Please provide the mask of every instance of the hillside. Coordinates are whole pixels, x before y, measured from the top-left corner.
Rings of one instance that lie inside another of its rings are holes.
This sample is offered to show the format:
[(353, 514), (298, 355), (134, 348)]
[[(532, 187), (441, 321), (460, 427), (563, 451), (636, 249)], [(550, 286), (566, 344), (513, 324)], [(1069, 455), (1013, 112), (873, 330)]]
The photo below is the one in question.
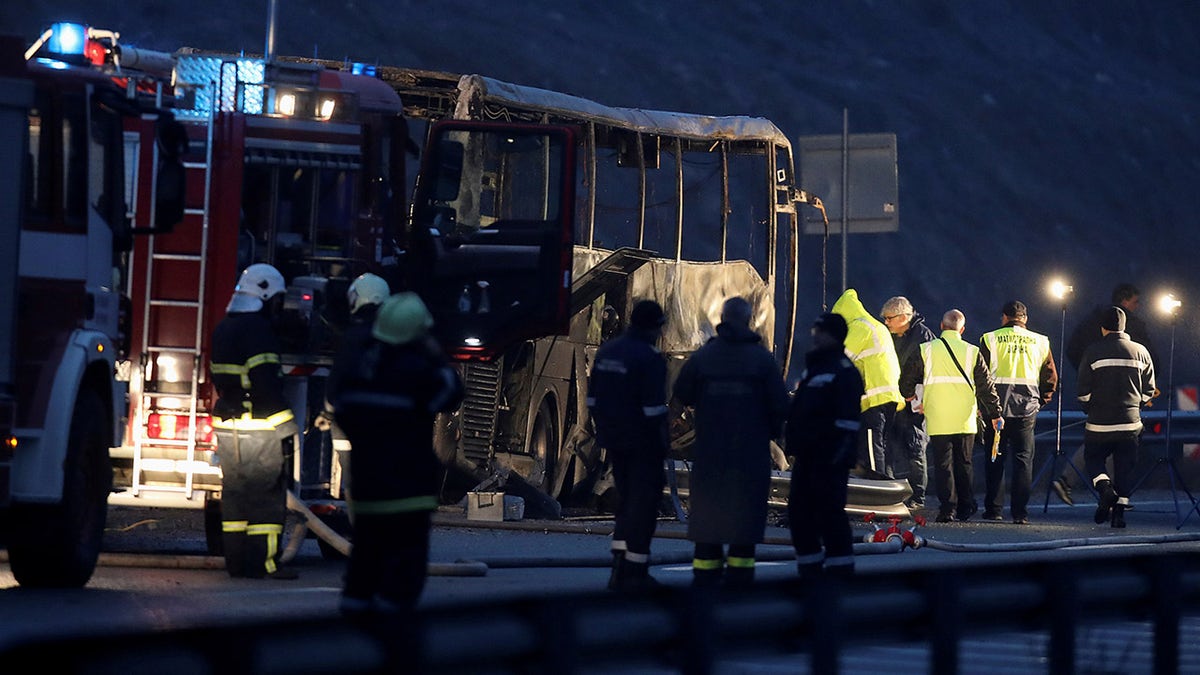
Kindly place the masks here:
[[(1149, 3), (1051, 0), (1025, 3), (874, 0), (740, 3), (631, 0), (617, 3), (351, 1), (280, 0), (277, 53), (352, 59), (455, 72), (477, 72), (520, 83), (564, 91), (610, 104), (716, 114), (748, 114), (768, 117), (791, 136), (841, 133), (843, 108), (848, 110), (851, 133), (893, 132), (899, 140), (900, 233), (850, 237), (848, 277), (872, 310), (893, 294), (906, 294), (933, 322), (950, 306), (967, 312), (969, 338), (994, 326), (1004, 300), (1020, 297), (1031, 309), (1031, 327), (1058, 338), (1060, 310), (1043, 298), (1043, 283), (1054, 272), (1072, 278), (1079, 297), (1068, 309), (1068, 326), (1123, 279), (1141, 285), (1148, 300), (1169, 287), (1186, 302), (1177, 332), (1176, 383), (1200, 381), (1200, 282), (1192, 257), (1200, 246), (1200, 77), (1200, 2), (1172, 0)], [(32, 37), (51, 20), (72, 19), (119, 30), (124, 42), (167, 51), (184, 45), (261, 53), (265, 42), (266, 0), (165, 3), (146, 0), (47, 0), (35, 4), (9, 2), (0, 9), (0, 29)], [(804, 319), (821, 311), (820, 237), (803, 240), (801, 313)], [(835, 298), (841, 279), (839, 242), (830, 242), (829, 303)], [(1150, 316), (1160, 352), (1167, 352), (1169, 328)]]

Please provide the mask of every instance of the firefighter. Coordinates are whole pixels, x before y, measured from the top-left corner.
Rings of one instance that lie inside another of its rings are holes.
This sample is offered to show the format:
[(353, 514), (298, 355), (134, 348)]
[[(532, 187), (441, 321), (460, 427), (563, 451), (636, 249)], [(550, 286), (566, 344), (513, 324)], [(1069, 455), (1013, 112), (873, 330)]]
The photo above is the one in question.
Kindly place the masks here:
[[(1126, 314), (1122, 308), (1113, 306), (1103, 313), (1101, 319), (1101, 339), (1087, 346), (1081, 356), (1078, 383), (1078, 398), (1087, 417), (1084, 436), (1086, 469), (1098, 494), (1098, 505), (1093, 519), (1099, 524), (1109, 520), (1113, 528), (1125, 528), (1124, 513), (1129, 503), (1142, 428), (1140, 409), (1155, 396), (1155, 377), (1152, 357), (1146, 347), (1131, 340), (1126, 331)], [(1113, 474), (1111, 479), (1106, 470), (1106, 461), (1112, 456)]]
[(724, 302), (716, 336), (685, 361), (672, 389), (679, 403), (695, 408), (696, 432), (690, 486), (688, 536), (694, 543), (693, 578), (697, 586), (713, 585), (723, 579), (730, 586), (747, 586), (754, 578), (756, 544), (762, 541), (766, 521), (771, 465), (770, 441), (779, 437), (788, 405), (787, 393), (779, 367), (771, 353), (761, 343), (761, 337), (749, 327), (753, 307), (742, 297), (733, 297)]
[(354, 449), (350, 454), (351, 469), (350, 510), (354, 520), (355, 533), (340, 610), (349, 617), (379, 616), (386, 619), (409, 618), (425, 584), (432, 510), (436, 510), (441, 468), (432, 446), (434, 415), (457, 408), (462, 399), (463, 384), (428, 333), (434, 320), (416, 293), (403, 292), (390, 297), (381, 305), (370, 331), (344, 343), (337, 356), (332, 375), (334, 413)]
[[(384, 279), (374, 274), (365, 273), (355, 278), (347, 290), (347, 300), (350, 313), (350, 323), (343, 337), (343, 343), (361, 343), (370, 332), (379, 307), (390, 295), (390, 287)], [(324, 408), (314, 421), (314, 425), (319, 431), (330, 431), (332, 445), (341, 473), (341, 482), (344, 487), (349, 485), (349, 460), (347, 454), (351, 450), (351, 445), (344, 432), (334, 419), (333, 409), (329, 401), (334, 395), (332, 381), (326, 384), (326, 399)]]
[(218, 457), (222, 471), (222, 523), (224, 552), (227, 571), (232, 577), (295, 579), (296, 572), (279, 567), (278, 557), (286, 512), (285, 443), (291, 443), (297, 429), (293, 414), (283, 396), (278, 340), (271, 321), (281, 306), (285, 285), (281, 273), (269, 264), (254, 264), (243, 270), (225, 314), (212, 335), (211, 376), (218, 398), (213, 408)]
[(612, 462), (614, 485), (618, 499), (612, 543), (613, 570), (608, 589), (619, 591), (642, 589), (657, 583), (648, 573), (650, 548), (665, 480), (664, 462), (668, 445), (666, 389), (666, 361), (656, 346), (666, 320), (662, 307), (652, 300), (641, 300), (632, 309), (630, 327), (620, 336), (602, 345), (596, 354), (588, 389), (587, 404), (596, 428), (598, 441)]
[(801, 579), (811, 580), (826, 572), (837, 577), (852, 574), (854, 569), (852, 531), (845, 509), (849, 471), (855, 462), (857, 439), (860, 426), (860, 402), (864, 389), (861, 375), (843, 351), (848, 329), (843, 317), (836, 314), (821, 314), (812, 326), (812, 350), (807, 353), (804, 367), (786, 422), (786, 451), (795, 456), (788, 502), (789, 524)]

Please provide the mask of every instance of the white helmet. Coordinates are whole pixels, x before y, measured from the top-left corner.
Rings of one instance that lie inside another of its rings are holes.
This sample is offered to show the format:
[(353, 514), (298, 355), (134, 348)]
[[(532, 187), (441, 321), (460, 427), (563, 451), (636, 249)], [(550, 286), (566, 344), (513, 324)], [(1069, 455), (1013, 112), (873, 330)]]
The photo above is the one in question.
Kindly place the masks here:
[(247, 267), (241, 275), (227, 309), (228, 312), (253, 312), (261, 309), (264, 301), (284, 292), (286, 288), (283, 276), (275, 267), (264, 263), (258, 263)]
[(347, 298), (351, 314), (355, 313), (363, 306), (380, 304), (391, 295), (390, 289), (385, 279), (370, 273), (364, 273), (356, 278), (351, 284), (347, 292)]

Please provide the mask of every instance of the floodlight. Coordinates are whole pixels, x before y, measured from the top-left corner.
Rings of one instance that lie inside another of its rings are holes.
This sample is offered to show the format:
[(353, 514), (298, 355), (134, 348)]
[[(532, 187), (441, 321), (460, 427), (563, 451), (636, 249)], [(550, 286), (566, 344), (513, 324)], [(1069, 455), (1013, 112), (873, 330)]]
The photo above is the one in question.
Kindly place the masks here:
[(1159, 298), (1158, 305), (1159, 311), (1165, 315), (1172, 316), (1180, 308), (1182, 304), (1181, 300), (1177, 299), (1173, 294), (1168, 293), (1163, 295)]
[(1056, 279), (1051, 281), (1048, 287), (1048, 291), (1051, 296), (1058, 300), (1065, 300), (1073, 291), (1073, 287), (1060, 279)]

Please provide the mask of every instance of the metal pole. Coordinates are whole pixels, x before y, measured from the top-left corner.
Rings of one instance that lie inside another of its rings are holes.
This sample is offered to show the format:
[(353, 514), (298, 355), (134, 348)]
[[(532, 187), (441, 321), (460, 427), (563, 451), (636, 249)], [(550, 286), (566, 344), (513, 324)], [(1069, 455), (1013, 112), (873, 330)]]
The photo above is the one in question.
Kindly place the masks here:
[(848, 261), (848, 210), (849, 206), (848, 159), (848, 108), (843, 108), (842, 160), (842, 204), (841, 213), (842, 257), (842, 292), (848, 289), (848, 275), (847, 271)]
[(273, 61), (275, 49), (275, 37), (277, 13), (277, 0), (268, 0), (268, 20), (266, 42), (264, 53), (264, 58), (268, 63)]
[[(1057, 404), (1055, 458), (1061, 454), (1062, 407), (1063, 397), (1063, 391), (1062, 378), (1060, 378), (1058, 383), (1059, 387)], [(1059, 359), (1064, 358), (1065, 352), (1065, 332), (1066, 304), (1064, 300), (1061, 310), (1060, 343)], [(1053, 480), (1054, 476), (1049, 477)]]
[(1168, 383), (1166, 417), (1166, 428), (1165, 432), (1166, 454), (1168, 460), (1174, 460), (1171, 444), (1172, 438), (1171, 423), (1172, 425), (1173, 371), (1173, 360), (1175, 348), (1175, 337), (1177, 320), (1174, 313), (1171, 318), (1171, 335), (1168, 365)]

